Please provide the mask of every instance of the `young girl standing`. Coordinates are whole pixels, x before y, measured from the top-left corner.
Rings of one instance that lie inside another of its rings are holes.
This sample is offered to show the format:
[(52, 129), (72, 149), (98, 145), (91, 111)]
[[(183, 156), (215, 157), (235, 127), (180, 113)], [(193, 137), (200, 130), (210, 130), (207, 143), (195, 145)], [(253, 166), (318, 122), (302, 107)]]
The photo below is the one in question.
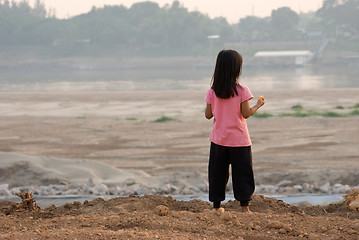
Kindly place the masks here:
[(232, 168), (232, 181), (235, 200), (240, 200), (241, 210), (245, 212), (249, 212), (249, 202), (254, 191), (255, 187), (252, 165), (251, 142), (247, 126), (246, 119), (254, 114), (265, 102), (264, 97), (259, 97), (255, 106), (250, 107), (249, 101), (253, 98), (249, 88), (239, 83), (239, 77), (241, 73), (243, 60), (241, 55), (237, 52), (233, 50), (222, 50), (217, 57), (214, 73), (212, 78), (211, 87), (207, 92), (205, 98), (206, 104), (205, 116), (208, 120), (214, 117), (212, 130), (210, 136), (211, 143), (208, 169), (209, 187), (209, 199), (213, 204), (214, 208), (219, 209), (221, 201), (225, 200), (225, 195), (226, 187), (229, 177), (229, 164)]

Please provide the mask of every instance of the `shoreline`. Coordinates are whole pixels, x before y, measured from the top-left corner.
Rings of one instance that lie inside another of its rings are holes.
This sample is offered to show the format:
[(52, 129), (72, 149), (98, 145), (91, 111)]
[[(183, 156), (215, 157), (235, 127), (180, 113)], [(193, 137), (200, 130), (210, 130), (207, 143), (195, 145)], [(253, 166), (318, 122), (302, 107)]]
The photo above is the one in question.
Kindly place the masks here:
[[(333, 194), (329, 195), (325, 194), (305, 194), (281, 195), (253, 194), (256, 196), (263, 196), (267, 198), (270, 198), (283, 201), (285, 203), (294, 206), (302, 207), (319, 206), (328, 206), (329, 204), (338, 203), (344, 200), (345, 194)], [(96, 199), (101, 198), (107, 201), (111, 199), (120, 198), (125, 198), (131, 196), (141, 197), (146, 196), (157, 195), (159, 194), (147, 194), (143, 195), (117, 195), (119, 196), (113, 195), (51, 195), (45, 196), (37, 195), (33, 195), (34, 200), (35, 199), (38, 206), (43, 209), (54, 205), (58, 207), (67, 204), (72, 204), (75, 202), (79, 202), (92, 201)], [(168, 197), (170, 196), (174, 199), (178, 201), (184, 201), (186, 202), (194, 200), (199, 200), (210, 203), (208, 199), (208, 195), (172, 195), (160, 194), (158, 195)], [(15, 196), (13, 197), (0, 197), (0, 201), (9, 201), (19, 203), (21, 202), (21, 198)], [(225, 200), (221, 202), (224, 204), (230, 201), (235, 201), (234, 196), (227, 196)]]

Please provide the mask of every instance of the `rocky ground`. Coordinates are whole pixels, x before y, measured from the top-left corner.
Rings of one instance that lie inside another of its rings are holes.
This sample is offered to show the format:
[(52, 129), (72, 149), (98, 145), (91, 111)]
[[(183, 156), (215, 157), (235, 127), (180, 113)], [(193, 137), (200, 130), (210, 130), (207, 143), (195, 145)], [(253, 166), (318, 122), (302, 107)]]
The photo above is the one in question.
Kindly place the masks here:
[(5, 201), (0, 202), (0, 239), (7, 239), (161, 239), (283, 239), (359, 239), (359, 191), (354, 191), (347, 195), (344, 201), (323, 207), (318, 206), (306, 208), (300, 208), (288, 205), (282, 202), (259, 195), (254, 195), (251, 207), (252, 213), (244, 213), (240, 211), (238, 202), (230, 201), (223, 205), (221, 210), (213, 210), (210, 204), (201, 200), (183, 201), (176, 201), (170, 196), (148, 195), (141, 197), (132, 196), (112, 199), (107, 201), (99, 198), (91, 201), (69, 203), (59, 207), (53, 205), (45, 209), (39, 209), (34, 202), (25, 199), (22, 203), (17, 203)]

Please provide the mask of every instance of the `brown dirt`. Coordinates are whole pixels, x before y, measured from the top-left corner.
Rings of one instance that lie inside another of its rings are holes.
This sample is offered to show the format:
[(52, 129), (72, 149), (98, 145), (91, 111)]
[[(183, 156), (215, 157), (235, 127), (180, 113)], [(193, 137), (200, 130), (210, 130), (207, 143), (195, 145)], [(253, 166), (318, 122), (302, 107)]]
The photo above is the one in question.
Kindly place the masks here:
[(342, 202), (323, 207), (298, 208), (274, 199), (266, 198), (260, 195), (254, 195), (251, 207), (252, 214), (240, 212), (239, 202), (231, 201), (223, 205), (225, 212), (221, 213), (212, 209), (210, 204), (201, 200), (183, 201), (174, 200), (171, 196), (166, 197), (157, 195), (138, 197), (133, 196), (116, 198), (106, 201), (100, 198), (82, 203), (76, 202), (59, 207), (53, 206), (45, 209), (33, 210), (23, 208), (22, 204), (6, 201), (0, 202), (0, 239), (118, 239), (271, 239), (359, 239), (359, 211), (350, 211), (348, 207), (351, 202), (359, 199), (359, 191), (353, 191)]

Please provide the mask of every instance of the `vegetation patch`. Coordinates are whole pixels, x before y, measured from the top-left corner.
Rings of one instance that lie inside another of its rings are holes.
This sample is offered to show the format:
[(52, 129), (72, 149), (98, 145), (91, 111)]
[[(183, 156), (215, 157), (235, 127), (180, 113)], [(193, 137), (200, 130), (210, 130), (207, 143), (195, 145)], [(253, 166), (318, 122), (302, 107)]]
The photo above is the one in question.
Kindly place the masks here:
[(176, 119), (174, 118), (163, 115), (164, 116), (162, 116), (159, 118), (155, 120), (152, 121), (154, 122), (165, 122), (172, 121), (176, 121)]
[(273, 114), (266, 112), (260, 113), (262, 112), (256, 112), (253, 116), (253, 117), (260, 118), (266, 118), (274, 116), (273, 115)]
[(299, 111), (300, 111), (304, 108), (303, 107), (302, 105), (298, 103), (297, 105), (293, 105), (292, 108), (293, 109)]
[(327, 112), (317, 113), (317, 115), (325, 117), (344, 117), (347, 115), (338, 113), (330, 111), (329, 111)]
[[(355, 116), (359, 115), (359, 104), (356, 104), (348, 108), (355, 108), (352, 112), (348, 113), (344, 113), (333, 111), (324, 111), (322, 112), (308, 109), (304, 109), (304, 107), (300, 104), (298, 104), (291, 107), (292, 111), (293, 110), (292, 112), (282, 113), (275, 115), (268, 113), (261, 113), (257, 115), (257, 113), (253, 116), (260, 117), (270, 117), (274, 116), (285, 117), (309, 117), (313, 116), (330, 117), (342, 117)], [(339, 109), (341, 110), (346, 108), (343, 106), (336, 106), (335, 109)]]
[(283, 113), (278, 116), (282, 117), (307, 117), (312, 116), (312, 114), (307, 112), (297, 111), (296, 112), (290, 113)]
[(133, 117), (127, 117), (126, 120), (133, 121), (137, 120), (137, 118)]
[(357, 109), (353, 110), (351, 113), (350, 111), (350, 115), (359, 115), (359, 110)]

